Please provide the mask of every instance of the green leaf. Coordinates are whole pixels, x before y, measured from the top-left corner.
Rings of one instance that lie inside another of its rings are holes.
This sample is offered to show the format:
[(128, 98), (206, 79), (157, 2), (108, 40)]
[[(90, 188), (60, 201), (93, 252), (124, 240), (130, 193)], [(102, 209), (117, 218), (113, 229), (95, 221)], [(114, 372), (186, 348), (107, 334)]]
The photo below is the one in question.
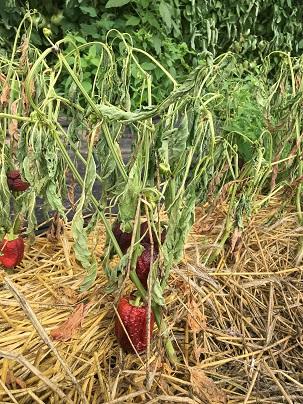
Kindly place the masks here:
[(79, 36), (71, 36), (71, 38), (82, 44), (85, 44), (87, 42), (83, 37)]
[(94, 38), (98, 38), (100, 36), (100, 32), (99, 34), (96, 24), (89, 24), (83, 23), (81, 24), (80, 25), (81, 29), (81, 33), (85, 35), (84, 36), (90, 35), (91, 36)]
[(35, 190), (31, 187), (30, 192), (26, 193), (25, 198), (24, 198), (21, 211), (23, 215), (27, 218), (27, 228), (26, 233), (29, 234), (33, 234), (34, 230), (36, 229), (37, 223), (36, 217), (35, 215), (36, 199), (36, 195)]
[(92, 85), (90, 81), (84, 81), (83, 80), (82, 85), (84, 88), (86, 92), (88, 92), (92, 89)]
[(143, 62), (141, 65), (141, 67), (145, 70), (150, 71), (155, 69), (156, 68), (155, 64), (148, 62)]
[(71, 228), (74, 240), (74, 250), (76, 258), (88, 272), (91, 268), (92, 264), (91, 263), (91, 255), (88, 249), (87, 238), (87, 234), (84, 228), (84, 221), (82, 213), (82, 208), (84, 199), (82, 194), (81, 200), (79, 204), (76, 212), (72, 221)]
[(165, 306), (165, 302), (163, 296), (163, 290), (158, 279), (158, 277), (155, 281), (154, 286), (152, 292), (152, 298), (155, 303), (161, 306)]
[(164, 0), (161, 0), (159, 7), (159, 12), (161, 17), (168, 28), (170, 31), (172, 24), (171, 13), (169, 8), (167, 4)]
[(152, 43), (157, 54), (160, 55), (161, 53), (161, 49), (162, 43), (161, 39), (157, 36), (154, 36), (152, 40)]
[(62, 203), (62, 199), (58, 192), (57, 193), (57, 188), (56, 184), (52, 181), (51, 180), (48, 184), (46, 191), (46, 196), (51, 208), (51, 209), (55, 210), (59, 212), (61, 216), (65, 217), (65, 209)]
[(109, 8), (120, 7), (125, 5), (129, 3), (131, 1), (129, 0), (110, 0), (106, 3), (105, 8)]
[(92, 262), (89, 269), (88, 268), (87, 274), (84, 279), (80, 287), (80, 292), (85, 291), (89, 289), (93, 284), (96, 278), (97, 274), (97, 262), (95, 258), (96, 257), (92, 257)]
[(135, 26), (139, 25), (140, 21), (141, 21), (140, 18), (139, 18), (135, 16), (133, 16), (129, 17), (126, 21), (126, 26)]
[(142, 154), (138, 154), (136, 159), (129, 173), (128, 180), (126, 185), (125, 190), (120, 200), (119, 205), (119, 212), (122, 224), (126, 224), (130, 222), (134, 219), (137, 207), (138, 200), (140, 192), (142, 188), (141, 178), (142, 168), (143, 170), (142, 161)]
[(81, 4), (80, 9), (84, 14), (90, 15), (88, 16), (92, 17), (97, 17), (96, 9), (93, 7), (82, 5)]

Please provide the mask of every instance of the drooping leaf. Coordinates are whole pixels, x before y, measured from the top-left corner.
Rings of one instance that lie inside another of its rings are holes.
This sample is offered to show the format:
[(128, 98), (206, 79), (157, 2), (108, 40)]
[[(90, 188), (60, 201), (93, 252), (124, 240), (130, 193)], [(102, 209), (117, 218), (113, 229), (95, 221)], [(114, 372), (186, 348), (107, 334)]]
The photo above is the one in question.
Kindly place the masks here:
[(124, 225), (130, 222), (134, 219), (137, 207), (138, 200), (140, 192), (142, 188), (141, 178), (142, 168), (142, 155), (138, 154), (136, 159), (129, 173), (128, 180), (126, 185), (125, 190), (119, 202), (119, 211), (120, 217), (122, 224), (122, 229), (124, 232)]
[(161, 306), (165, 306), (165, 303), (163, 295), (163, 288), (162, 288), (158, 278), (156, 278), (152, 292), (152, 295), (153, 301), (157, 304)]

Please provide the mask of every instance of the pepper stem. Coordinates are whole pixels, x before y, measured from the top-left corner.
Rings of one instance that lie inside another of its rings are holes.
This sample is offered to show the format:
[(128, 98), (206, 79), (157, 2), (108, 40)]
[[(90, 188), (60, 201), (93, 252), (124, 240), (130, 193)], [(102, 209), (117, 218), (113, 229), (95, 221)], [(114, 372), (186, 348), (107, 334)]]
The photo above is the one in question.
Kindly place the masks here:
[(140, 305), (141, 298), (140, 294), (133, 300), (131, 300), (131, 304), (136, 307), (139, 307)]

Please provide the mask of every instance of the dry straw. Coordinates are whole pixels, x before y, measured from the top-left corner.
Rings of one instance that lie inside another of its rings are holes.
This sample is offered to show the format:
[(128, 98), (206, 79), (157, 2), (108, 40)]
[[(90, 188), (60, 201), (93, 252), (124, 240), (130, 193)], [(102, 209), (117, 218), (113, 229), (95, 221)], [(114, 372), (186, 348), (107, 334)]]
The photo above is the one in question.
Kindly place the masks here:
[[(257, 212), (246, 225), (233, 252), (227, 247), (220, 253), (218, 261), (210, 267), (203, 264), (211, 251), (218, 247), (217, 238), (223, 227), (227, 207), (222, 204), (211, 210), (206, 207), (197, 210), (195, 226), (186, 246), (185, 256), (180, 265), (174, 269), (166, 294), (167, 307), (165, 313), (181, 363), (173, 368), (166, 359), (159, 334), (155, 332), (148, 365), (150, 390), (146, 386), (146, 356), (126, 355), (120, 351), (113, 333), (114, 307), (115, 294), (106, 294), (107, 279), (100, 266), (95, 286), (87, 293), (77, 293), (78, 288), (83, 279), (84, 272), (75, 261), (71, 248), (71, 240), (69, 228), (55, 245), (41, 235), (27, 251), (25, 260), (16, 271), (4, 274), (0, 294), (0, 403), (141, 403), (257, 403), (303, 403), (302, 364), (303, 346), (302, 266), (296, 266), (296, 249), (298, 237), (303, 236), (303, 228), (298, 226), (295, 212), (290, 205), (279, 215), (281, 203), (277, 197), (266, 207)], [(64, 342), (52, 341), (50, 332), (67, 319), (79, 304), (87, 302), (91, 304), (81, 326), (70, 341)], [(99, 226), (91, 237), (90, 246), (97, 246), (97, 254), (101, 256), (104, 240), (103, 229)], [(126, 293), (132, 285), (127, 282)]]

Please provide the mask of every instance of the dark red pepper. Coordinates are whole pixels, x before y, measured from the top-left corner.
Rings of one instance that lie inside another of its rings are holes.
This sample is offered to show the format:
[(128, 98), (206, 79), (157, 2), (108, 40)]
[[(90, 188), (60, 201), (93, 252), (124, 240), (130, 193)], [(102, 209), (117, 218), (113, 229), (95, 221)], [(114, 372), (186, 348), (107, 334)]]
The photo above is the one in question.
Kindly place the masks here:
[[(121, 230), (120, 225), (117, 221), (113, 225), (112, 229), (113, 233), (116, 238), (122, 252), (125, 253), (130, 246), (132, 237), (132, 232), (128, 233)], [(140, 226), (140, 234), (141, 238), (144, 235), (143, 239), (141, 240), (141, 244), (150, 244), (150, 237), (148, 229), (148, 222), (143, 222)], [(154, 248), (158, 250), (158, 243), (156, 235), (152, 229)], [(161, 234), (161, 243), (163, 243), (165, 239), (166, 233), (164, 229)]]
[(113, 233), (116, 238), (118, 244), (122, 252), (125, 254), (128, 248), (130, 247), (131, 243), (132, 236), (132, 232), (128, 233), (121, 230), (120, 225), (117, 221), (113, 225), (112, 229)]
[[(144, 250), (140, 256), (138, 258), (136, 266), (136, 271), (137, 275), (141, 282), (143, 286), (147, 289), (147, 283), (148, 277), (150, 270), (150, 266), (152, 258), (151, 253), (152, 253), (150, 244), (144, 244)], [(153, 252), (153, 262), (157, 259), (158, 255), (158, 251), (154, 247)]]
[[(121, 298), (118, 304), (117, 310), (119, 314), (120, 318), (117, 318), (115, 324), (115, 334), (122, 348), (126, 352), (134, 352), (132, 345), (134, 346), (137, 352), (142, 352), (146, 350), (147, 346), (147, 306), (136, 306), (132, 304), (132, 296), (126, 296)], [(154, 316), (151, 311), (150, 324), (150, 337), (152, 337), (154, 322)], [(121, 320), (125, 328), (127, 333), (127, 335), (120, 321)], [(131, 345), (130, 339), (132, 343)]]
[(7, 173), (7, 180), (9, 189), (13, 191), (18, 191), (22, 192), (29, 188), (29, 183), (25, 181), (22, 180), (20, 171), (18, 170), (12, 170)]
[(0, 263), (6, 268), (13, 268), (19, 265), (21, 262), (23, 258), (24, 254), (24, 242), (23, 238), (19, 236), (18, 238), (12, 239), (5, 238), (0, 244)]

